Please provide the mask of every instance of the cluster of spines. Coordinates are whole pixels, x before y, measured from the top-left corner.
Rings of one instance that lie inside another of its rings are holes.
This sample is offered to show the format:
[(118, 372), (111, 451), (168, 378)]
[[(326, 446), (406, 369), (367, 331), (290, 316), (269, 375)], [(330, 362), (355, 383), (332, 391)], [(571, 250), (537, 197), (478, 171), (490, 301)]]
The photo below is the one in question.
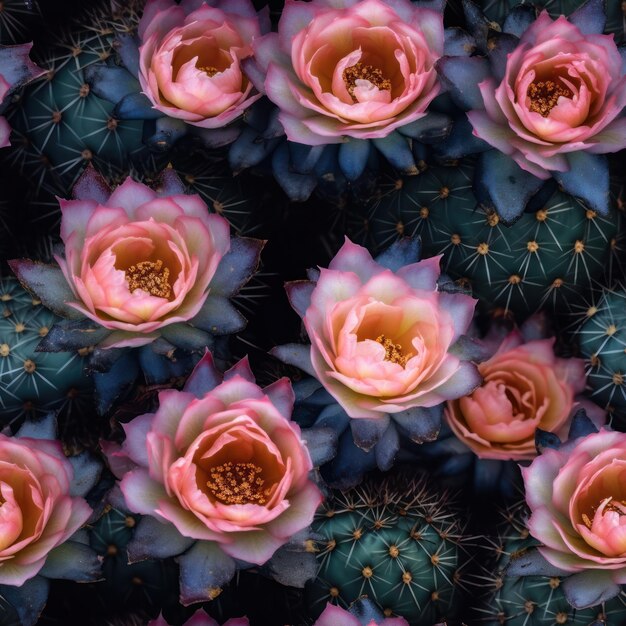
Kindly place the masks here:
[(449, 507), (447, 496), (430, 493), (423, 479), (401, 480), (386, 479), (384, 483), (366, 483), (351, 491), (337, 494), (326, 502), (313, 523), (313, 531), (322, 538), (317, 542), (319, 569), (317, 578), (307, 589), (311, 611), (318, 615), (329, 601), (345, 608), (364, 594), (377, 603), (386, 616), (399, 615), (416, 624), (431, 624), (443, 617), (451, 617), (458, 607), (462, 593), (462, 556), (463, 530), (458, 517)]

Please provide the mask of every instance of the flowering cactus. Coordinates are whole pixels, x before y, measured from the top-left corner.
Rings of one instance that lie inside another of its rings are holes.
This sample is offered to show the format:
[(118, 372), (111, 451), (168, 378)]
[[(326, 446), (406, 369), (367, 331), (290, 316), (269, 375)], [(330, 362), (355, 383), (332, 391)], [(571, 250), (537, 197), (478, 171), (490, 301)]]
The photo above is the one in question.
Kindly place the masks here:
[(620, 591), (620, 585), (626, 582), (626, 547), (623, 530), (625, 492), (622, 477), (626, 454), (626, 434), (603, 429), (598, 432), (589, 424), (590, 428), (580, 437), (574, 437), (564, 444), (551, 445), (528, 467), (522, 470), (528, 506), (531, 512), (528, 527), (533, 537), (542, 543), (537, 552), (522, 556), (511, 566), (509, 574), (513, 575), (541, 573), (545, 575), (569, 576), (562, 585), (567, 599), (576, 609), (590, 607), (616, 596)]
[(150, 0), (146, 5), (137, 31), (141, 42), (139, 50), (139, 80), (144, 94), (148, 97), (155, 109), (169, 116), (203, 128), (221, 128), (236, 119), (255, 101), (261, 97), (242, 71), (241, 61), (252, 54), (252, 40), (262, 34), (255, 9), (249, 0), (207, 2), (199, 0), (190, 0), (178, 5), (172, 0)]
[(359, 626), (408, 626), (408, 622), (403, 617), (389, 618), (385, 618), (377, 607), (368, 598), (364, 598), (357, 601), (350, 610), (346, 610), (338, 606), (328, 603), (326, 607), (313, 626)]
[[(124, 427), (127, 437), (121, 448), (107, 447), (112, 468), (122, 478), (121, 488), (129, 508), (158, 522), (139, 526), (129, 552), (131, 556), (139, 548), (146, 557), (154, 550), (172, 550), (168, 556), (178, 555), (197, 541), (181, 558), (181, 594), (186, 604), (199, 592), (199, 599), (208, 599), (209, 587), (215, 589), (232, 578), (236, 559), (261, 566), (295, 534), (308, 526), (321, 499), (321, 492), (308, 478), (312, 463), (297, 426), (289, 420), (294, 399), (289, 382), (285, 378), (264, 389), (257, 386), (245, 359), (227, 372), (222, 383), (208, 352), (189, 378), (184, 391), (160, 392), (158, 412), (137, 417)], [(171, 544), (167, 546), (142, 545), (142, 527), (149, 534), (155, 532)], [(210, 558), (216, 562), (210, 572), (198, 571), (200, 561)], [(208, 586), (205, 577), (214, 578)]]

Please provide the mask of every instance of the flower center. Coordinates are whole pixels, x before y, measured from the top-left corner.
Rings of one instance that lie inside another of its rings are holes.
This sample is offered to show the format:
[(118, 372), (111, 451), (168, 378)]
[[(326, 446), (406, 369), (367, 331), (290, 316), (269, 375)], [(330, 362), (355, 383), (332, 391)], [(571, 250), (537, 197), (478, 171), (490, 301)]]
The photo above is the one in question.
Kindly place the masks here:
[(125, 276), (129, 290), (132, 294), (135, 290), (140, 289), (154, 296), (166, 298), (169, 298), (171, 294), (171, 287), (168, 281), (169, 277), (170, 271), (167, 267), (163, 267), (163, 263), (161, 260), (154, 261), (143, 261), (129, 267), (125, 271)]
[(221, 71), (216, 68), (217, 67), (209, 66), (198, 66), (197, 69), (206, 73), (208, 77), (212, 77)]
[(548, 116), (553, 108), (557, 105), (559, 97), (573, 98), (573, 94), (571, 90), (559, 82), (559, 84), (551, 80), (545, 80), (531, 83), (528, 88), (527, 95), (530, 99), (530, 111), (538, 113), (544, 117)]
[(408, 360), (411, 356), (411, 353), (404, 355), (400, 344), (395, 344), (384, 335), (380, 335), (375, 341), (381, 344), (385, 349), (385, 355), (384, 360), (399, 364), (403, 367), (405, 367)]
[[(612, 496), (602, 509), (602, 515), (608, 512), (618, 513), (620, 515), (626, 515), (626, 500), (617, 501)], [(582, 513), (581, 517), (587, 528), (592, 529), (592, 519), (586, 513)], [(591, 516), (595, 517), (597, 509), (601, 507), (605, 501), (605, 498), (597, 505), (592, 507)]]
[(261, 476), (263, 471), (261, 467), (249, 462), (241, 463), (233, 463), (229, 461), (220, 465), (211, 467), (208, 472), (212, 480), (207, 481), (207, 486), (218, 501), (227, 504), (256, 504), (263, 505), (267, 503), (271, 488), (262, 489), (265, 481)]
[(371, 65), (364, 65), (358, 62), (355, 65), (345, 68), (342, 75), (345, 84), (348, 92), (355, 103), (358, 101), (354, 93), (356, 86), (356, 81), (360, 79), (368, 81), (380, 90), (386, 90), (390, 91), (392, 86), (390, 80), (384, 77), (381, 70)]

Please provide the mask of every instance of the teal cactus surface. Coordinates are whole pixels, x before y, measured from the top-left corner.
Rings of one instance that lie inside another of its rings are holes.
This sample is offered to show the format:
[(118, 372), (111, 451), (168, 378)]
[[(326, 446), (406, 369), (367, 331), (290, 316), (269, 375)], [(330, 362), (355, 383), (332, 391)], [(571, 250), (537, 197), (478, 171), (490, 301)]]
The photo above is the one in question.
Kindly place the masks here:
[(561, 586), (563, 579), (555, 576), (506, 576), (506, 569), (510, 562), (538, 544), (530, 535), (524, 524), (524, 508), (517, 506), (501, 513), (500, 536), (492, 539), (489, 548), (488, 565), (479, 581), (480, 588), (490, 591), (474, 606), (475, 622), (489, 626), (553, 626), (557, 625), (576, 626), (588, 626), (593, 623), (615, 626), (623, 623), (626, 618), (626, 592), (602, 605), (581, 610), (574, 609), (568, 602)]
[(355, 220), (354, 234), (370, 248), (381, 249), (402, 235), (421, 236), (423, 258), (443, 254), (442, 269), (453, 279), (472, 289), (473, 295), (491, 309), (513, 311), (520, 319), (540, 309), (566, 312), (616, 264), (615, 254), (623, 211), (622, 204), (613, 196), (613, 211), (606, 218), (587, 208), (575, 198), (558, 190), (535, 212), (526, 213), (512, 225), (506, 225), (497, 216), (479, 204), (472, 189), (473, 169), (471, 162), (463, 162), (453, 167), (429, 167), (417, 177), (391, 179), (387, 185), (382, 185), (378, 197), (369, 204), (361, 221)]
[(445, 495), (429, 493), (423, 480), (415, 479), (394, 484), (394, 479), (388, 479), (382, 484), (365, 484), (350, 492), (338, 493), (326, 503), (313, 522), (313, 531), (322, 537), (318, 544), (319, 571), (316, 580), (307, 589), (308, 603), (315, 615), (320, 614), (328, 601), (345, 608), (364, 594), (377, 603), (387, 616), (395, 615), (405, 617), (411, 624), (430, 625), (442, 619), (453, 617), (460, 599), (463, 555), (461, 523), (450, 511)]
[[(546, 9), (553, 18), (562, 14), (569, 15), (584, 4), (586, 0), (480, 0), (476, 3), (482, 8), (488, 18), (501, 24), (511, 9), (520, 4), (533, 5), (539, 10)], [(606, 0), (607, 20), (605, 31), (615, 34), (617, 41), (623, 41), (626, 30), (626, 4), (620, 0)]]
[(6, 278), (0, 281), (0, 422), (5, 423), (24, 416), (41, 415), (52, 410), (57, 410), (72, 402), (79, 393), (92, 388), (91, 378), (83, 372), (84, 358), (80, 354), (63, 352), (56, 353), (36, 352), (37, 345), (55, 323), (60, 319), (24, 290), (15, 278)]
[(626, 291), (622, 288), (612, 290), (605, 290), (596, 303), (588, 308), (585, 320), (575, 333), (579, 343), (581, 353), (588, 361), (588, 376), (587, 381), (592, 390), (589, 396), (597, 402), (622, 416), (626, 411)]
[(9, 115), (14, 132), (13, 147), (7, 158), (36, 184), (56, 190), (59, 186), (69, 190), (72, 183), (88, 163), (125, 168), (133, 161), (145, 157), (147, 151), (142, 142), (143, 121), (117, 120), (113, 114), (114, 105), (95, 95), (85, 75), (84, 69), (98, 62), (116, 63), (116, 53), (113, 42), (117, 34), (132, 32), (139, 20), (130, 3), (125, 9), (114, 1), (109, 7), (89, 13), (65, 35), (59, 35), (56, 44), (46, 56), (37, 59), (38, 65), (47, 70), (47, 74), (27, 87)]

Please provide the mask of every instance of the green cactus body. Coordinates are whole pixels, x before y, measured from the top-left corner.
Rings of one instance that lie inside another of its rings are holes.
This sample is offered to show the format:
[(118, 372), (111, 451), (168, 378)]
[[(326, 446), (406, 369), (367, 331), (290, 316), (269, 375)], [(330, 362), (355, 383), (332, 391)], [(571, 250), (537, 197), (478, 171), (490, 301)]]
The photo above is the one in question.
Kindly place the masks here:
[(563, 579), (558, 577), (538, 576), (514, 577), (506, 575), (505, 570), (511, 560), (539, 544), (529, 534), (521, 518), (522, 509), (505, 513), (505, 522), (501, 528), (501, 533), (491, 547), (491, 571), (481, 578), (479, 586), (491, 588), (488, 594), (474, 609), (476, 622), (488, 626), (553, 626), (557, 625), (576, 626), (588, 626), (596, 620), (600, 623), (612, 626), (623, 624), (626, 617), (626, 594), (622, 592), (620, 596), (602, 605), (582, 610), (576, 610), (569, 604), (561, 587)]
[(313, 531), (324, 538), (319, 542), (319, 569), (317, 579), (307, 588), (308, 606), (317, 617), (329, 601), (345, 608), (362, 596), (367, 596), (378, 604), (386, 615), (400, 615), (413, 624), (431, 625), (444, 617), (450, 618), (456, 611), (460, 593), (461, 531), (459, 524), (446, 508), (445, 501), (428, 493), (423, 482), (417, 481), (394, 489), (391, 480), (384, 487), (366, 486), (331, 499), (313, 521)]
[(17, 136), (12, 142), (14, 147), (7, 157), (22, 169), (25, 175), (45, 187), (59, 187), (69, 189), (86, 164), (92, 161), (96, 166), (109, 164), (126, 169), (131, 161), (143, 158), (148, 153), (142, 142), (143, 121), (117, 120), (113, 115), (114, 105), (96, 96), (85, 78), (84, 68), (102, 61), (113, 64), (115, 57), (113, 42), (116, 34), (131, 31), (136, 24), (137, 18), (133, 11), (123, 12), (114, 2), (111, 11), (85, 15), (85, 22), (90, 25), (80, 27), (61, 40), (49, 57), (36, 60), (40, 66), (48, 70), (48, 74), (27, 87), (10, 115), (10, 122)]
[(35, 352), (36, 346), (54, 324), (60, 319), (24, 290), (16, 279), (7, 278), (0, 281), (0, 421), (5, 422), (28, 415), (42, 414), (51, 410), (60, 409), (75, 399), (79, 394), (92, 389), (92, 380), (83, 372), (84, 358), (77, 353), (61, 352), (57, 353)]
[(477, 201), (472, 190), (473, 166), (466, 162), (454, 167), (431, 167), (418, 176), (397, 180), (390, 191), (383, 189), (378, 198), (370, 204), (367, 217), (369, 245), (376, 249), (383, 248), (401, 235), (421, 235), (423, 258), (443, 254), (442, 269), (452, 278), (472, 288), (473, 294), (492, 309), (512, 310), (521, 318), (545, 307), (560, 312), (566, 310), (597, 281), (602, 279), (612, 259), (621, 213), (617, 208), (605, 218), (586, 208), (572, 197), (557, 190), (538, 212), (525, 214), (511, 226), (504, 225), (495, 213), (485, 210)]
[(622, 416), (626, 411), (626, 290), (620, 289), (614, 291), (606, 290), (600, 298), (596, 306), (590, 307), (587, 312), (587, 318), (576, 332), (582, 355), (589, 361), (587, 381), (592, 390), (590, 395), (593, 400)]
[(94, 590), (98, 596), (98, 601), (104, 609), (92, 607), (99, 612), (103, 610), (113, 613), (120, 611), (127, 612), (134, 609), (155, 613), (163, 607), (176, 607), (178, 596), (178, 569), (172, 560), (145, 560), (135, 563), (129, 563), (126, 548), (132, 537), (138, 518), (114, 508), (107, 507), (104, 514), (90, 529), (90, 546), (103, 557), (103, 581), (95, 585)]
[[(479, 0), (478, 4), (483, 10), (488, 19), (502, 24), (505, 18), (511, 9), (519, 4), (534, 5), (539, 10), (547, 9), (551, 17), (555, 18), (560, 15), (569, 15), (584, 4), (587, 0)], [(621, 42), (624, 38), (626, 15), (626, 3), (621, 0), (606, 0), (605, 4), (607, 9), (607, 21), (604, 32), (615, 34), (617, 40)]]

